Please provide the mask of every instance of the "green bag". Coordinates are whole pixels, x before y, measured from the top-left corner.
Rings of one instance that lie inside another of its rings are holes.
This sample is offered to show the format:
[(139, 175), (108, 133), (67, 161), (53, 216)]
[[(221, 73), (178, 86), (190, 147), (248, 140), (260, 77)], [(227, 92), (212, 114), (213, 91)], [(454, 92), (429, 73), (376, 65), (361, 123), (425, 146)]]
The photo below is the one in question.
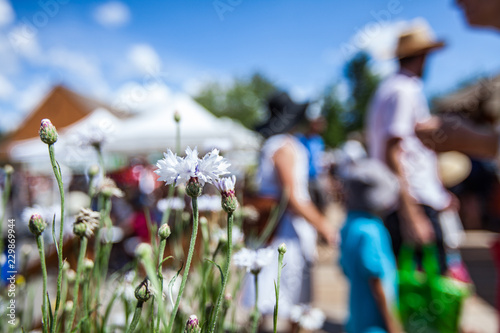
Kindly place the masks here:
[(417, 271), (415, 257), (415, 248), (408, 245), (403, 245), (399, 255), (399, 314), (404, 327), (407, 333), (457, 333), (461, 309), (465, 297), (469, 295), (471, 289), (470, 285), (445, 276), (440, 275), (436, 247), (432, 245), (422, 247), (422, 271)]

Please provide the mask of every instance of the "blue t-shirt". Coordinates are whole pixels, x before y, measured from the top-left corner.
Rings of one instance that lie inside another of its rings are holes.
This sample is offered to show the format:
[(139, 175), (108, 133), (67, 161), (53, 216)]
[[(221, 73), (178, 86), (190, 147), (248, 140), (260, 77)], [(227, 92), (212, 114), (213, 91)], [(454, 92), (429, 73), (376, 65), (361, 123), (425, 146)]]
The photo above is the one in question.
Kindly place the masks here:
[(385, 323), (374, 298), (369, 281), (373, 278), (380, 278), (390, 309), (396, 304), (397, 272), (395, 258), (391, 246), (390, 236), (383, 223), (378, 217), (368, 213), (350, 211), (347, 216), (346, 222), (341, 231), (341, 251), (340, 264), (350, 283), (350, 292), (349, 303), (350, 317), (346, 327), (348, 333), (373, 333), (386, 332)]
[(313, 135), (307, 137), (301, 134), (296, 134), (301, 143), (306, 147), (309, 154), (309, 178), (312, 180), (316, 179), (321, 172), (321, 158), (325, 149), (324, 141), (320, 135)]

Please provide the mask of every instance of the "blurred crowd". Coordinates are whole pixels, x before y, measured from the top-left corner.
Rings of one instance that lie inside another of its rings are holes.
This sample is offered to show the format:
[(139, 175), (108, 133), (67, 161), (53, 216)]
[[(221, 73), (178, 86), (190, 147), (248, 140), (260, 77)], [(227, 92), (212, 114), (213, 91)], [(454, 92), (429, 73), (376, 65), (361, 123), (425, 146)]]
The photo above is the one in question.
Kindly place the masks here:
[[(286, 243), (287, 253), (281, 283), (279, 316), (293, 318), (293, 307), (298, 304), (312, 304), (312, 268), (317, 256), (317, 244), (339, 248), (339, 263), (350, 284), (348, 332), (457, 332), (461, 306), (473, 283), (459, 250), (467, 229), (499, 230), (500, 216), (498, 205), (500, 190), (494, 159), (498, 157), (499, 133), (493, 129), (486, 131), (464, 118), (431, 116), (422, 79), (430, 54), (446, 46), (444, 41), (438, 40), (425, 22), (418, 21), (399, 36), (395, 57), (400, 69), (381, 83), (372, 97), (367, 114), (364, 133), (357, 133), (335, 150), (326, 150), (322, 137), (325, 121), (320, 114), (312, 112), (315, 103), (295, 103), (286, 92), (274, 93), (266, 103), (269, 118), (255, 129), (264, 139), (254, 170), (239, 178), (237, 191), (241, 206), (242, 229), (246, 236), (268, 234), (263, 246), (277, 249), (282, 243)], [(175, 237), (182, 238), (185, 225), (189, 222), (190, 204), (181, 186), (173, 196), (168, 187), (157, 181), (154, 164), (143, 157), (130, 159), (126, 167), (107, 174), (116, 185), (117, 191), (112, 199), (113, 245), (110, 262), (111, 273), (132, 261), (136, 245), (151, 240), (149, 223), (160, 223), (164, 210), (173, 209), (169, 219)], [(16, 168), (8, 207), (10, 216), (16, 217), (19, 225), (26, 224), (33, 212), (39, 212), (48, 222), (58, 215), (52, 176)], [(89, 202), (91, 183), (101, 184), (105, 181), (98, 167), (74, 175), (67, 182), (67, 215), (73, 216)], [(471, 25), (500, 29), (500, 1), (487, 0), (473, 1), (460, 0), (459, 4)], [(278, 267), (266, 266), (259, 275), (259, 308), (262, 314), (272, 316), (275, 302), (274, 283)], [(201, 214), (218, 226), (222, 220), (220, 198), (208, 190), (198, 200)], [(328, 207), (339, 203), (348, 214), (340, 231), (329, 221)], [(253, 307), (253, 283), (246, 283), (242, 303)], [(27, 227), (17, 229), (20, 244), (30, 244)], [(37, 274), (38, 261), (24, 262), (27, 274)], [(56, 261), (55, 251), (48, 259), (49, 264)], [(493, 248), (498, 258), (500, 245), (496, 244)], [(273, 219), (273, 210), (277, 207), (280, 213)], [(50, 233), (45, 233), (47, 243), (51, 242)], [(290, 330), (298, 330), (293, 322)]]

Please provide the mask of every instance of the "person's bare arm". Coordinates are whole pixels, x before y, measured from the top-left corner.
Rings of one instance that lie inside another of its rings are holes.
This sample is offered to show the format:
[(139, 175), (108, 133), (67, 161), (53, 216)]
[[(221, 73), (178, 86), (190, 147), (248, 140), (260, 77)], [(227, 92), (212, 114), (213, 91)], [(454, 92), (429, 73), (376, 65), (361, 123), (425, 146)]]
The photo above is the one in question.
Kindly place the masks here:
[(327, 240), (330, 244), (334, 244), (334, 237), (333, 232), (330, 228), (326, 218), (314, 205), (311, 201), (298, 200), (296, 193), (294, 176), (295, 162), (295, 153), (291, 144), (287, 144), (275, 152), (273, 159), (274, 163), (284, 191), (289, 194), (289, 206), (293, 211), (304, 218), (318, 231), (321, 236)]
[(408, 237), (419, 243), (428, 243), (434, 238), (433, 230), (430, 222), (423, 209), (410, 194), (408, 185), (401, 162), (401, 138), (392, 138), (387, 142), (386, 149), (386, 161), (388, 165), (399, 179), (400, 187), (400, 213), (403, 220), (407, 223), (403, 229), (407, 234)]
[(386, 325), (386, 330), (387, 328), (388, 333), (392, 333), (401, 332), (397, 321), (394, 317), (391, 310), (389, 309), (383, 288), (381, 280), (378, 278), (371, 278), (370, 281), (370, 286), (375, 300), (377, 305)]
[(436, 116), (423, 123), (418, 123), (415, 127), (415, 132), (417, 136), (427, 147), (438, 152), (449, 151), (455, 150), (471, 156), (483, 158), (494, 158), (498, 153), (499, 134), (492, 130), (488, 130), (480, 129), (458, 117), (438, 117)]

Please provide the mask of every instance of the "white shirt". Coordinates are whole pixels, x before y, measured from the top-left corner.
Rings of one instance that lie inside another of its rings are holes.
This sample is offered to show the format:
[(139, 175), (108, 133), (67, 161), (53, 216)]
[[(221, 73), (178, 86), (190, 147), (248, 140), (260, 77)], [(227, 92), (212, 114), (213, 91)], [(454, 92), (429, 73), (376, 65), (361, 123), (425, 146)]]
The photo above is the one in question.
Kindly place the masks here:
[(370, 156), (386, 163), (386, 146), (389, 139), (400, 138), (402, 151), (401, 160), (402, 168), (408, 183), (410, 195), (415, 198), (418, 203), (427, 205), (439, 211), (445, 209), (449, 204), (451, 199), (448, 193), (444, 188), (438, 174), (437, 159), (436, 154), (431, 150), (425, 147), (415, 134), (414, 129), (415, 125), (428, 119), (430, 114), (426, 99), (423, 93), (422, 81), (417, 77), (406, 73), (400, 72), (388, 78), (381, 83), (375, 94), (370, 106), (367, 119), (368, 123), (367, 140)]

